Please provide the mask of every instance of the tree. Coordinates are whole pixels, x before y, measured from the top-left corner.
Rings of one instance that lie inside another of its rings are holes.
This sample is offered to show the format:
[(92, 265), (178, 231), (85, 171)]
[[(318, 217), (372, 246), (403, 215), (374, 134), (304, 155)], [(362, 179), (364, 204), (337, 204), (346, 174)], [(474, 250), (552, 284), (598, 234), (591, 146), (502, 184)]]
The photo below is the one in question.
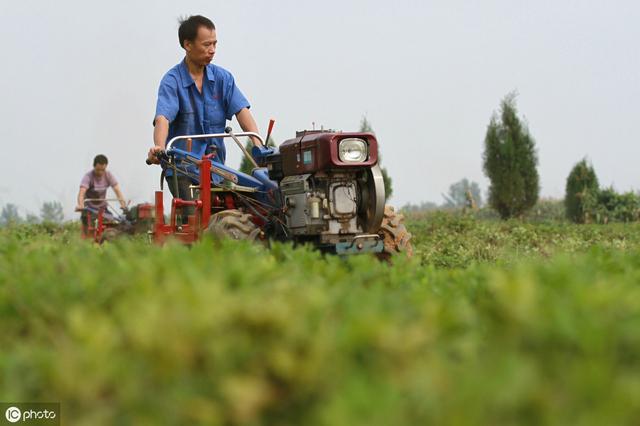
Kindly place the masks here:
[(64, 219), (64, 215), (63, 208), (61, 202), (56, 201), (42, 203), (41, 211), (41, 215), (42, 222), (47, 223), (61, 223)]
[(26, 214), (25, 222), (28, 224), (36, 224), (40, 222), (40, 218), (36, 215), (30, 212)]
[(494, 113), (488, 126), (485, 139), (485, 149), (483, 157), (485, 173), (490, 180), (489, 195), (489, 205), (498, 212), (501, 218), (521, 217), (537, 203), (539, 192), (539, 178), (537, 168), (538, 161), (535, 147), (535, 143), (526, 126), (522, 124), (517, 115), (515, 99), (515, 93), (511, 93), (502, 100), (500, 118)]
[(480, 207), (482, 203), (481, 191), (479, 185), (475, 182), (470, 182), (465, 177), (463, 179), (449, 186), (448, 194), (443, 194), (443, 198), (445, 199), (444, 207), (449, 208), (455, 208), (472, 207), (470, 204)]
[(583, 159), (574, 166), (566, 180), (565, 197), (564, 202), (566, 215), (568, 219), (576, 223), (584, 223), (589, 221), (590, 217), (593, 213), (594, 204), (598, 198), (600, 189), (598, 179), (592, 165), (588, 163), (586, 159)]
[[(378, 162), (380, 166), (383, 178), (385, 189), (386, 200), (390, 199), (393, 192), (392, 183), (392, 179), (389, 175), (386, 168), (382, 166), (382, 160), (380, 147), (378, 144)], [(375, 133), (370, 123), (364, 115), (360, 124), (360, 132), (366, 132)]]
[(22, 223), (22, 219), (19, 214), (17, 206), (13, 204), (9, 203), (4, 206), (0, 214), (0, 226), (11, 226)]
[(410, 203), (405, 204), (400, 210), (403, 212), (419, 212), (436, 210), (440, 207), (434, 202), (428, 201), (423, 201), (419, 205), (415, 205)]
[[(251, 175), (254, 166), (247, 157), (243, 154), (239, 169), (240, 172)], [(245, 147), (250, 154), (253, 147), (253, 142), (248, 137), (246, 142)], [(271, 136), (268, 137), (267, 144), (268, 147), (277, 147)]]

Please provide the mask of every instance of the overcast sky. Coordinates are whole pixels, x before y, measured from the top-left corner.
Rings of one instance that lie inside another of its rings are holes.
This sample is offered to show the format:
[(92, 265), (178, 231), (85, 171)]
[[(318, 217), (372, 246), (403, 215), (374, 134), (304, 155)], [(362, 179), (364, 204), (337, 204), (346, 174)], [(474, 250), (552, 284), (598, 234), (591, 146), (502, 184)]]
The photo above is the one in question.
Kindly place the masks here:
[[(181, 15), (204, 14), (216, 24), (219, 43), (214, 62), (231, 71), (249, 101), (262, 133), (271, 117), (277, 119), (273, 138), (279, 143), (294, 136), (296, 130), (322, 126), (346, 131), (356, 130), (365, 114), (377, 133), (385, 166), (393, 180), (395, 206), (426, 201), (440, 202), (449, 185), (465, 177), (487, 188), (488, 182), (482, 171), (483, 140), (488, 122), (504, 96), (516, 89), (519, 114), (525, 117), (538, 148), (541, 196), (562, 198), (566, 177), (573, 165), (586, 155), (592, 162), (601, 183), (622, 191), (640, 189), (638, 121), (640, 117), (640, 3), (631, 1), (406, 1), (143, 1), (20, 1), (1, 1), (0, 130), (4, 163), (0, 167), (0, 206), (10, 202), (20, 205), (22, 214), (38, 211), (43, 201), (60, 200), (71, 218), (80, 180), (97, 153), (105, 153), (126, 197), (134, 202), (151, 201), (159, 179), (159, 169), (143, 163), (152, 140), (152, 126), (158, 83), (165, 72), (184, 57), (177, 41), (177, 20)], [(231, 165), (240, 161), (237, 155), (228, 160)]]

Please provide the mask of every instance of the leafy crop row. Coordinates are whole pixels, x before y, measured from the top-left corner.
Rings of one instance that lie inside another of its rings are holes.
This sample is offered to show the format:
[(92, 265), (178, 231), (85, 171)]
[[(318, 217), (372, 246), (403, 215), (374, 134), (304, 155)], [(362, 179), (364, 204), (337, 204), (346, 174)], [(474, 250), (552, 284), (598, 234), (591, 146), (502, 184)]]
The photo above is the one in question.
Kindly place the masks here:
[(618, 223), (606, 225), (570, 225), (562, 222), (528, 223), (517, 220), (503, 221), (479, 220), (470, 215), (441, 212), (408, 214), (408, 228), (412, 233), (415, 252), (422, 264), (449, 268), (466, 267), (475, 263), (488, 263), (502, 265), (516, 263), (524, 259), (534, 258), (547, 259), (559, 253), (571, 254), (584, 253), (596, 246), (606, 249), (625, 250), (640, 249), (640, 223), (624, 224)]
[[(98, 247), (77, 240), (74, 229), (61, 230), (27, 228), (0, 231), (0, 394), (5, 401), (61, 401), (63, 424), (369, 424), (632, 424), (640, 417), (640, 259), (638, 228), (545, 228), (513, 223), (493, 224), (437, 216), (423, 222), (411, 221), (419, 254), (415, 259), (387, 265), (365, 255), (344, 260), (280, 244), (268, 250), (244, 244), (203, 242), (190, 248), (174, 245), (159, 248), (142, 241), (123, 241)], [(474, 247), (482, 243), (496, 245), (484, 255), (456, 248), (459, 242)], [(524, 248), (538, 245), (549, 252), (532, 258)], [(514, 247), (521, 251), (502, 257)], [(448, 230), (439, 232), (438, 221)]]

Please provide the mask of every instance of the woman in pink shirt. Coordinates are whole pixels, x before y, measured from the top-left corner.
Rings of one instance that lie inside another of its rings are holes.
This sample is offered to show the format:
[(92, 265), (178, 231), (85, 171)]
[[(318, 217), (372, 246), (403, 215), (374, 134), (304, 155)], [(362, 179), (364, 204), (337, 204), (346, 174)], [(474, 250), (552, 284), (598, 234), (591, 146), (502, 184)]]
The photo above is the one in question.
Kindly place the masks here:
[(98, 155), (94, 158), (93, 165), (93, 169), (84, 175), (81, 181), (77, 201), (76, 209), (84, 211), (86, 207), (97, 210), (107, 206), (106, 198), (106, 194), (109, 187), (113, 188), (121, 207), (125, 209), (127, 205), (118, 183), (113, 174), (106, 170), (108, 163), (107, 157), (103, 155)]

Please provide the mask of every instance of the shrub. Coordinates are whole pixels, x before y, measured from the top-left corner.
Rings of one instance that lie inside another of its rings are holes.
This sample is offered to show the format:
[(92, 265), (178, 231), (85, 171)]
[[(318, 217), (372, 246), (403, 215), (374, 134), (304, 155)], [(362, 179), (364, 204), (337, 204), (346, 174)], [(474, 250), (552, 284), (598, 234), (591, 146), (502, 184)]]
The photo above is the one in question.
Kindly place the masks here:
[(640, 200), (638, 196), (632, 192), (628, 192), (623, 194), (619, 194), (611, 187), (598, 191), (597, 202), (593, 215), (597, 223), (607, 223), (611, 221), (622, 222), (630, 222), (638, 220), (640, 213)]
[(583, 159), (574, 166), (566, 180), (565, 200), (564, 201), (567, 218), (576, 223), (585, 223), (590, 220), (589, 213), (595, 208), (594, 202), (596, 201), (599, 188), (598, 180), (595, 172), (591, 164), (588, 164), (586, 159)]

